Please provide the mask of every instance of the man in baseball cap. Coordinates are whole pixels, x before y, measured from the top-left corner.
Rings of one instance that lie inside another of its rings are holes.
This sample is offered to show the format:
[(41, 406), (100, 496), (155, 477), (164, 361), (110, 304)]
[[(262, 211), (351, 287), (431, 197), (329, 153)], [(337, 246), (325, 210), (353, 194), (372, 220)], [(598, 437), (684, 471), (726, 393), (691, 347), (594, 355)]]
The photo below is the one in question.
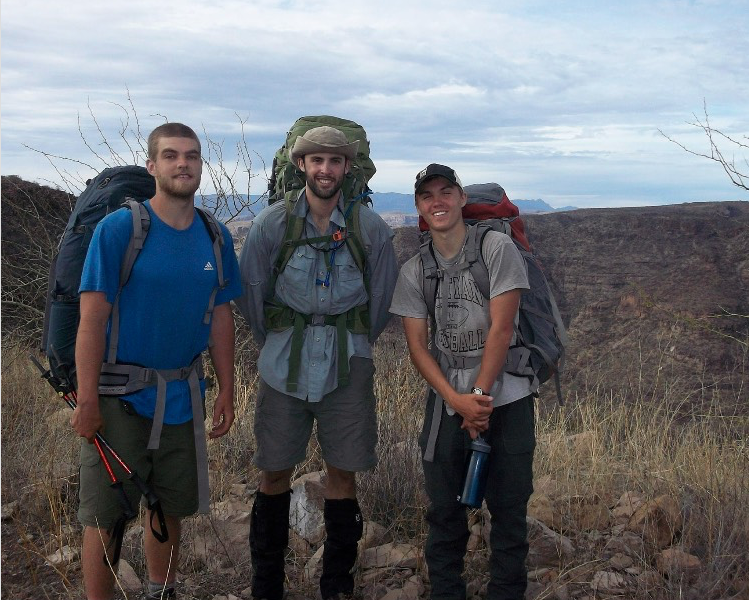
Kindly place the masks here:
[(452, 184), (463, 190), (463, 186), (455, 170), (447, 166), (435, 163), (432, 163), (417, 174), (415, 184), (415, 193), (417, 194), (424, 183), (436, 177), (442, 177)]
[[(524, 260), (509, 236), (491, 229), (480, 239), (474, 225), (467, 226), (461, 214), (467, 198), (455, 169), (434, 162), (415, 175), (415, 209), (429, 228), (431, 240), (402, 267), (389, 311), (401, 317), (412, 362), (429, 385), (421, 441), (424, 454), (422, 462), (429, 505), (425, 516), (429, 527), (425, 550), (433, 600), (452, 600), (466, 597), (466, 583), (462, 576), (468, 535), (466, 507), (459, 501), (464, 482), (466, 451), (480, 434), (491, 449), (486, 469), (486, 503), (492, 519), (487, 599), (523, 600), (527, 584), (525, 561), (528, 550), (526, 519), (528, 499), (532, 491), (532, 466), (534, 445), (534, 388), (528, 379), (503, 371), (509, 348), (515, 341), (514, 333), (522, 291), (529, 288)], [(467, 257), (481, 251), (489, 278), (488, 294), (485, 298), (474, 278)], [(432, 255), (432, 277), (438, 279), (431, 298), (426, 298), (426, 266)]]

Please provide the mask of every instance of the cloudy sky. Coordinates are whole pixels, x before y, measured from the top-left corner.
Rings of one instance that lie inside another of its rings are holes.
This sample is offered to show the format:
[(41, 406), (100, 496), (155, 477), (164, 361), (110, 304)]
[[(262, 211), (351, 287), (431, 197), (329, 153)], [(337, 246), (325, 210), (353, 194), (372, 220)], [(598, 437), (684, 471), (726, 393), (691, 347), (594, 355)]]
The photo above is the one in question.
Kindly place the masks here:
[[(707, 200), (748, 200), (747, 193), (733, 186), (717, 164), (689, 155), (659, 134), (659, 129), (698, 152), (710, 151), (704, 133), (687, 123), (703, 116), (704, 101), (713, 126), (738, 137), (749, 134), (749, 0), (568, 0), (563, 2), (506, 0), (223, 0), (199, 1), (1, 0), (2, 172), (42, 182), (61, 182), (57, 169), (69, 178), (86, 177), (112, 160), (100, 132), (121, 156), (130, 158), (138, 129), (144, 136), (165, 119), (185, 122), (222, 147), (223, 159), (231, 166), (241, 135), (252, 160), (253, 194), (264, 191), (264, 171), (294, 120), (301, 115), (332, 114), (360, 122), (367, 130), (378, 171), (370, 184), (376, 192), (411, 192), (415, 173), (430, 161), (455, 166), (465, 183), (496, 181), (504, 186), (511, 198), (542, 198), (553, 206), (604, 207), (648, 205)], [(83, 162), (49, 160), (40, 152)]]

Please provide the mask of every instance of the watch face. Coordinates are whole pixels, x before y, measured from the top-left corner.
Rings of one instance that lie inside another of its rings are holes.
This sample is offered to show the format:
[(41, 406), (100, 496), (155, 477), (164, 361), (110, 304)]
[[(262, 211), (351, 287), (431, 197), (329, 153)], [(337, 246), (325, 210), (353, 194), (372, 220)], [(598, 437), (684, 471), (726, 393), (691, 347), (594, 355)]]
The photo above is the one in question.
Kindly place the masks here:
[(478, 387), (474, 387), (472, 390), (472, 392), (473, 394), (484, 395), (484, 393), (483, 389)]

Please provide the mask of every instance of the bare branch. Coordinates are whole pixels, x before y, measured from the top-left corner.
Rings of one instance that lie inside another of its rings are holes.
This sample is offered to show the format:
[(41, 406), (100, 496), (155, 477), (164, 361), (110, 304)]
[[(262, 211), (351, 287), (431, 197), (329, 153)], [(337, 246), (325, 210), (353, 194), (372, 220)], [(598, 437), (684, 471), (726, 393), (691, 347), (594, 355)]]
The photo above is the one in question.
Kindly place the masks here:
[[(710, 153), (693, 150), (665, 133), (659, 129), (659, 133), (669, 141), (675, 144), (688, 153), (718, 163), (734, 185), (743, 189), (749, 191), (749, 158), (744, 156), (737, 159), (732, 153), (736, 151), (744, 152), (749, 149), (749, 144), (740, 141), (711, 126), (706, 102), (703, 101), (704, 120), (694, 114), (694, 121), (686, 124), (702, 130), (707, 138), (710, 146)], [(731, 157), (726, 156), (725, 150), (720, 147), (728, 146), (731, 151)], [(742, 138), (749, 140), (747, 135)], [(746, 170), (740, 164), (746, 165)]]

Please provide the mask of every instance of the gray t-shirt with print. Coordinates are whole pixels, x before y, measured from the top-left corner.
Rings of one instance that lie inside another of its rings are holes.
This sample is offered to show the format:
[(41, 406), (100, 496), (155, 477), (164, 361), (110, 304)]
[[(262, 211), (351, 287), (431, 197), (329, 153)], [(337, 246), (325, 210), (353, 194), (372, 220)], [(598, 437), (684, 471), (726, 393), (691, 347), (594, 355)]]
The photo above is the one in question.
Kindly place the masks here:
[[(450, 271), (438, 286), (435, 304), (436, 332), (435, 338), (438, 349), (449, 354), (465, 357), (480, 357), (483, 352), (490, 325), (489, 301), (482, 295), (468, 269), (454, 271), (454, 267), (464, 262), (464, 248), (454, 257), (448, 261), (435, 248), (434, 252), (439, 268)], [(490, 275), (490, 299), (513, 289), (529, 289), (525, 264), (519, 252), (508, 235), (490, 230), (484, 238), (482, 253)], [(404, 317), (427, 319), (429, 315), (423, 292), (423, 272), (421, 256), (417, 254), (405, 263), (401, 269), (390, 308), (391, 313)], [(488, 394), (494, 397), (493, 406), (500, 406), (527, 396), (533, 391), (529, 379), (502, 373)], [(473, 387), (480, 367), (480, 363), (468, 369), (447, 368), (445, 374), (452, 387), (460, 393), (467, 393)], [(454, 414), (453, 410), (447, 405), (448, 414)]]

